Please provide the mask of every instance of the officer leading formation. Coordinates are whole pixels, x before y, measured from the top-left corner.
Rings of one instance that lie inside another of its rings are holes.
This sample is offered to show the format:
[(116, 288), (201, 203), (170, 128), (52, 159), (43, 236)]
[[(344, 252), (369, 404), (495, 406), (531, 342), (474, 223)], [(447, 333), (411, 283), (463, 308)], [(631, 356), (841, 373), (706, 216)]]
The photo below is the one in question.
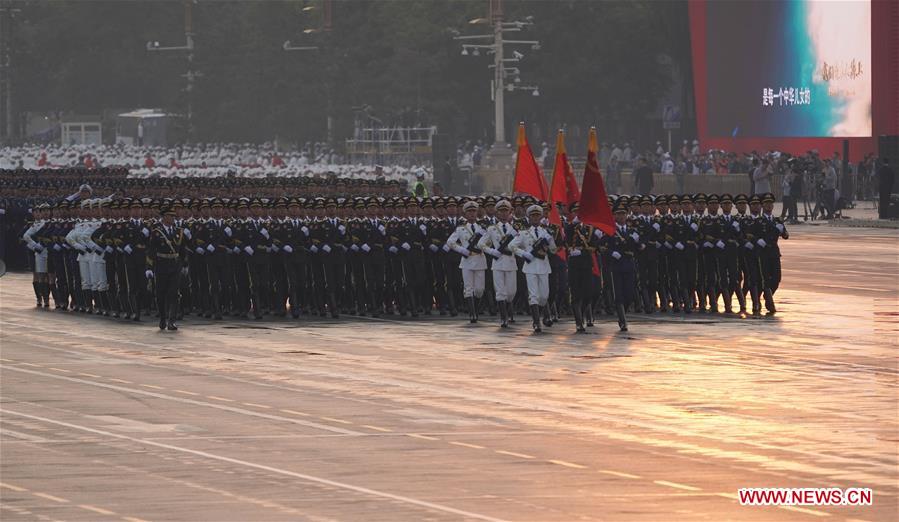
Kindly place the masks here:
[(301, 317), (458, 315), (461, 309), (474, 324), (485, 315), (498, 316), (500, 328), (507, 329), (520, 317), (529, 317), (536, 333), (571, 315), (578, 334), (595, 325), (600, 314), (616, 317), (620, 330), (628, 330), (627, 314), (688, 313), (761, 314), (763, 302), (768, 315), (776, 312), (774, 297), (781, 279), (779, 240), (790, 237), (782, 221), (772, 214), (774, 195), (690, 195), (616, 196), (608, 198), (615, 217), (615, 234), (607, 234), (579, 220), (577, 203), (562, 209), (561, 225), (549, 223), (549, 206), (528, 196), (503, 197), (405, 196), (385, 195), (260, 197), (143, 197), (69, 198), (36, 206), (21, 239), (34, 256), (34, 290), (38, 307), (49, 308), (51, 296), (55, 309), (95, 314), (137, 322), (150, 315), (158, 316), (160, 329), (177, 330), (177, 321), (190, 314), (214, 320), (274, 317)]

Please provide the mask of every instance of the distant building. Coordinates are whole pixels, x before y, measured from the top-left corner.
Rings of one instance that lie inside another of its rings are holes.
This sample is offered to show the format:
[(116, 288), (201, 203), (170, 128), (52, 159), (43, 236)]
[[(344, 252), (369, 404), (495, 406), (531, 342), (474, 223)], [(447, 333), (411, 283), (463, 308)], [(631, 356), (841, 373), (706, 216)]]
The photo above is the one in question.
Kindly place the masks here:
[(130, 112), (118, 114), (116, 118), (116, 143), (131, 145), (162, 146), (170, 146), (178, 143), (176, 126), (177, 116), (165, 113), (157, 109), (138, 109)]
[(60, 122), (61, 131), (60, 136), (60, 142), (62, 146), (75, 145), (102, 145), (102, 125), (100, 116), (79, 115), (63, 116)]

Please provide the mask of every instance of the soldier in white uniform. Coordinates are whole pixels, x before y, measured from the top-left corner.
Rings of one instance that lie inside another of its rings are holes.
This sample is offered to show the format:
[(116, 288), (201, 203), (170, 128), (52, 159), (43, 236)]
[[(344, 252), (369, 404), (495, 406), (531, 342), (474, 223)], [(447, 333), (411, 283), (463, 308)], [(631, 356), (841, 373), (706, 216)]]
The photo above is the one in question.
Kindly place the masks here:
[(43, 204), (34, 209), (34, 223), (27, 229), (23, 235), (23, 239), (28, 249), (34, 252), (34, 261), (33, 286), (37, 302), (37, 307), (49, 307), (49, 297), (50, 291), (48, 269), (48, 249), (39, 242), (34, 240), (33, 236), (43, 229), (47, 223), (45, 216), (49, 209), (49, 205)]
[(485, 256), (477, 245), (486, 232), (477, 222), (478, 209), (479, 205), (474, 201), (468, 201), (463, 206), (463, 214), (465, 219), (448, 238), (446, 245), (462, 256), (459, 266), (462, 272), (464, 297), (468, 303), (470, 320), (471, 323), (476, 323), (478, 319), (477, 308), (477, 300), (481, 298), (484, 292), (487, 264)]
[[(551, 269), (548, 254), (557, 250), (553, 237), (547, 229), (540, 224), (543, 216), (543, 208), (539, 205), (532, 205), (526, 209), (530, 225), (519, 232), (518, 236), (511, 242), (510, 246), (514, 254), (524, 259), (525, 263), (522, 270), (526, 278), (528, 290), (528, 299), (533, 321), (534, 332), (541, 333), (540, 320), (546, 307), (549, 296), (549, 276)], [(552, 324), (547, 321), (543, 321), (548, 326)]]
[(517, 292), (517, 263), (510, 248), (510, 244), (518, 234), (511, 221), (512, 204), (505, 199), (496, 203), (495, 208), (498, 221), (487, 228), (486, 233), (478, 243), (478, 247), (487, 254), (493, 257), (492, 268), (492, 277), (496, 300), (500, 315), (502, 328), (508, 328), (508, 322), (513, 320), (512, 315), (512, 303)]

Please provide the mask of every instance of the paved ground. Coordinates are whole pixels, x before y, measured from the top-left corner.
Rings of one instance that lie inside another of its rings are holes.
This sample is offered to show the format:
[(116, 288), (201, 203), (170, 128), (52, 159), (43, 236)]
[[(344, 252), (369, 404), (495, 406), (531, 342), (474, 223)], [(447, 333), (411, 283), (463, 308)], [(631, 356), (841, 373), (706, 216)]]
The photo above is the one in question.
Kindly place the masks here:
[[(899, 232), (793, 226), (794, 238), (784, 243), (785, 282), (778, 294), (780, 312), (775, 318), (755, 319), (668, 315), (632, 321), (631, 333), (619, 334), (611, 318), (600, 323), (589, 336), (575, 336), (569, 321), (536, 338), (524, 323), (505, 333), (489, 322), (471, 326), (460, 320), (405, 321), (362, 319), (320, 322), (310, 320), (225, 324), (189, 320), (177, 333), (160, 333), (152, 322), (138, 326), (97, 317), (33, 310), (29, 275), (11, 274), (0, 279), (0, 398), (0, 520), (386, 520), (630, 520), (896, 520), (899, 488), (897, 371)], [(875, 493), (872, 507), (741, 507), (735, 499), (738, 487), (871, 487)]]

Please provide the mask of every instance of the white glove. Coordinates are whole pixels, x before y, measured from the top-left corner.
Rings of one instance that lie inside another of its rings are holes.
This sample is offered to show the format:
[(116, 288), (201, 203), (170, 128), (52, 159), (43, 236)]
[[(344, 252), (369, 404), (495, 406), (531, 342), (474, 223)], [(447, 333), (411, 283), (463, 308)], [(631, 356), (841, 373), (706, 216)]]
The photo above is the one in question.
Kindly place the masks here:
[(345, 234), (346, 230), (346, 227), (342, 224), (338, 226), (338, 229), (341, 234)]
[(679, 250), (684, 250), (685, 247), (684, 246), (679, 240), (675, 245), (675, 247)]
[(775, 225), (777, 226), (776, 227), (779, 232), (783, 233), (784, 229), (784, 225), (779, 223)]
[(450, 247), (447, 245), (443, 245), (442, 249), (444, 252), (448, 252), (450, 251)]
[(367, 253), (370, 252), (371, 248), (367, 243), (364, 243), (361, 247), (362, 250)]
[(667, 248), (671, 249), (672, 248), (672, 244), (668, 241), (665, 241), (664, 244)]
[(485, 251), (495, 258), (500, 258), (502, 254), (496, 249), (492, 248), (489, 248), (485, 250)]
[(251, 246), (245, 246), (243, 250), (249, 255), (253, 255), (254, 251)]
[(322, 250), (326, 253), (330, 253), (332, 249), (331, 248), (329, 245), (325, 244), (324, 246), (323, 244)]
[(53, 247), (54, 251), (60, 251), (61, 249), (60, 245), (58, 244), (54, 244)]
[(357, 252), (359, 249), (359, 248), (356, 244), (352, 244), (350, 247), (350, 248), (353, 252)]
[(754, 248), (754, 246), (751, 242), (747, 241), (744, 245), (747, 249), (751, 249), (750, 250)]
[(535, 259), (533, 255), (529, 252), (523, 252), (523, 257), (529, 262), (533, 261)]
[(594, 232), (594, 235), (599, 239), (601, 239), (603, 237), (603, 233), (600, 229), (596, 229)]
[(215, 248), (212, 244), (208, 244), (206, 248), (207, 251), (211, 253), (213, 253), (215, 252)]
[(308, 227), (304, 226), (300, 229), (304, 234), (304, 235), (308, 237), (310, 234)]
[(660, 231), (660, 224), (658, 223), (653, 223), (652, 226), (655, 231), (658, 232)]
[(407, 251), (411, 250), (411, 247), (408, 242), (405, 242), (401, 244), (401, 246), (402, 248)]
[(240, 251), (239, 247), (235, 247), (237, 246), (233, 247), (232, 252), (235, 254), (239, 254), (240, 252)]
[(698, 231), (699, 227), (697, 223), (691, 223), (691, 225), (690, 226), (693, 231)]
[(425, 224), (421, 224), (420, 223), (419, 228), (423, 234), (426, 234), (427, 232), (427, 228)]
[(128, 243), (123, 249), (126, 253), (131, 254), (133, 251), (132, 247)]
[(233, 236), (232, 235), (232, 229), (228, 226), (227, 225), (224, 229), (225, 234), (229, 237)]
[(724, 249), (725, 248), (725, 244), (723, 241), (719, 240), (716, 242), (716, 246), (720, 249)]
[(142, 234), (146, 237), (149, 237), (150, 233), (150, 231), (145, 227), (141, 229)]
[(181, 274), (184, 276), (188, 276), (188, 267), (183, 267), (181, 270)]
[(314, 245), (310, 247), (310, 251), (314, 253), (317, 253), (319, 250), (317, 246)]
[(146, 270), (145, 275), (147, 279), (152, 279), (154, 276), (154, 274), (152, 270)]
[(710, 241), (705, 241), (703, 244), (704, 247), (707, 248), (712, 248), (713, 246)]
[(630, 235), (632, 239), (636, 242), (639, 242), (639, 234), (636, 232), (632, 232)]
[(276, 252), (276, 253), (280, 251), (280, 247), (279, 247), (276, 245), (272, 245), (271, 248), (272, 251)]
[(393, 254), (395, 254), (399, 251), (398, 250), (395, 246), (390, 246), (388, 249), (389, 252)]
[(465, 257), (469, 257), (471, 253), (467, 248), (460, 248), (459, 251), (460, 255), (461, 254)]
[(183, 231), (184, 236), (188, 238), (188, 239), (192, 239), (192, 236), (190, 231), (188, 228), (184, 228)]
[(378, 229), (382, 235), (386, 235), (386, 229), (384, 225), (382, 224), (378, 226)]
[(260, 231), (260, 232), (266, 239), (270, 239), (270, 237), (269, 233), (266, 228), (262, 228)]
[(569, 250), (569, 256), (573, 257), (580, 256), (582, 252), (580, 251), (582, 250), (575, 248), (573, 248)]
[(121, 254), (122, 252), (123, 254), (123, 249), (120, 247), (116, 247), (116, 251)]
[(757, 245), (763, 248), (767, 245), (767, 244), (764, 239), (758, 239), (756, 242)]
[(622, 255), (617, 251), (613, 251), (611, 255), (614, 259), (619, 260), (621, 259)]
[[(109, 253), (113, 253), (114, 249), (110, 246), (106, 246), (105, 249), (106, 252)], [(43, 250), (42, 246), (41, 249), (42, 250)]]
[(439, 249), (436, 245), (432, 244), (428, 246), (430, 250), (431, 251), (435, 253), (439, 251)]
[(737, 231), (739, 232), (740, 230), (740, 226), (739, 222), (735, 221), (732, 222), (732, 227)]
[(284, 251), (289, 254), (293, 252), (293, 250), (291, 246), (289, 245), (285, 245), (283, 248)]
[(204, 253), (204, 249), (201, 247), (196, 247), (195, 251), (196, 251), (197, 254), (201, 255)]

